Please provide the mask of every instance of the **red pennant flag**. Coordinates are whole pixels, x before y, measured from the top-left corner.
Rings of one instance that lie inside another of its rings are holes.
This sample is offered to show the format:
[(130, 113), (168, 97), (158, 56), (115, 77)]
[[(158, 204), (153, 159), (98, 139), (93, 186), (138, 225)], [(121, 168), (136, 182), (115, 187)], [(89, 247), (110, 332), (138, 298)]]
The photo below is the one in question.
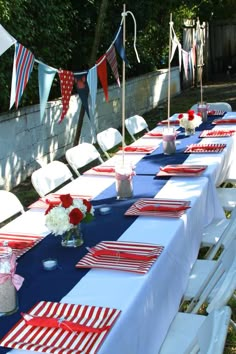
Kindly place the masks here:
[(67, 112), (69, 107), (69, 103), (73, 86), (74, 82), (74, 74), (70, 71), (63, 70), (59, 70), (60, 85), (61, 89), (62, 101), (63, 109), (62, 107), (62, 112), (61, 116), (59, 120), (59, 124), (63, 120)]
[(100, 81), (103, 88), (104, 93), (106, 101), (108, 101), (108, 90), (107, 73), (107, 69), (106, 56), (105, 54), (99, 58), (96, 63), (97, 65), (98, 63), (97, 70), (98, 76)]

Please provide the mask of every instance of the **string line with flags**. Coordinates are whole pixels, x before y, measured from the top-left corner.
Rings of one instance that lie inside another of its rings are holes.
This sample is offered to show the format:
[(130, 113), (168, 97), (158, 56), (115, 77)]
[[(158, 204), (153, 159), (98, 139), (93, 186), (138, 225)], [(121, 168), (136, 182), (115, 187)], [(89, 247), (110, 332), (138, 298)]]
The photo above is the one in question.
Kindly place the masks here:
[[(35, 58), (32, 52), (26, 48), (7, 32), (0, 23), (0, 56), (13, 45), (15, 45), (15, 51), (13, 63), (10, 102), (10, 110), (15, 103), (15, 107), (18, 108), (20, 100), (30, 78), (35, 63), (38, 63), (38, 77), (40, 105), (40, 119), (42, 120), (45, 112), (46, 106), (53, 81), (56, 73), (58, 74), (60, 81), (60, 85), (62, 101), (62, 111), (59, 120), (60, 124), (64, 118), (69, 108), (69, 102), (74, 84), (78, 94), (89, 118), (95, 114), (97, 88), (98, 78), (100, 82), (107, 102), (109, 99), (107, 73), (107, 63), (108, 63), (114, 76), (118, 86), (120, 87), (120, 83), (116, 51), (121, 59), (128, 63), (124, 47), (122, 43), (122, 36), (123, 16), (118, 30), (111, 44), (108, 49), (96, 62), (93, 67), (86, 71), (75, 73), (69, 70), (57, 69), (50, 66)], [(136, 23), (133, 14), (129, 11), (132, 15), (135, 24), (134, 47), (138, 62), (139, 58), (136, 48)], [(89, 105), (89, 97), (90, 99), (90, 108)]]

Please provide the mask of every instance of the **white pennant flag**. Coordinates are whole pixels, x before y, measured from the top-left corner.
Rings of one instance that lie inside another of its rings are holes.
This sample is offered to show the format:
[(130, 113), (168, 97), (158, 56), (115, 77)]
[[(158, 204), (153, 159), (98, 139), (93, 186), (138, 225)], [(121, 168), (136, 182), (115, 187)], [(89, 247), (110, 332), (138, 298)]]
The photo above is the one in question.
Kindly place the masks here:
[(185, 75), (186, 79), (188, 79), (188, 75), (189, 61), (189, 53), (184, 50), (182, 50), (183, 59), (183, 63)]
[(14, 44), (16, 43), (16, 39), (11, 36), (4, 28), (1, 24), (0, 26), (0, 55), (1, 55), (10, 47)]

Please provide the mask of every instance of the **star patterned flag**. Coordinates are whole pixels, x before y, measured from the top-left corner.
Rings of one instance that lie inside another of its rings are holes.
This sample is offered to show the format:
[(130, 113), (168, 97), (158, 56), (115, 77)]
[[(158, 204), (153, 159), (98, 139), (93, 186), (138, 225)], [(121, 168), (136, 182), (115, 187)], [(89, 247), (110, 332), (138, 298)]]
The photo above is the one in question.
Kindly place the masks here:
[(106, 101), (108, 102), (109, 98), (108, 97), (108, 89), (107, 74), (107, 70), (106, 55), (103, 55), (98, 59), (96, 63), (97, 65), (97, 73), (101, 84), (103, 89)]
[(0, 27), (0, 56), (10, 47), (14, 44), (16, 43), (16, 39), (11, 36), (4, 28), (1, 24)]
[(59, 120), (59, 123), (61, 123), (65, 116), (67, 112), (69, 107), (69, 103), (73, 86), (74, 80), (74, 75), (71, 71), (63, 70), (59, 70), (58, 74), (59, 74), (60, 81), (60, 85), (62, 98), (62, 111), (61, 116)]
[(27, 49), (22, 45), (20, 43), (16, 43), (15, 46), (15, 51), (13, 67), (12, 84), (11, 88), (11, 92), (10, 109), (14, 103), (15, 101), (16, 108), (18, 107), (20, 99), (24, 91), (27, 84), (34, 65), (34, 55)]
[(73, 75), (75, 76), (75, 81), (76, 89), (82, 102), (82, 104), (89, 118), (90, 118), (89, 110), (88, 106), (88, 102), (89, 90), (87, 79), (87, 72), (85, 73), (77, 74)]
[(57, 70), (41, 62), (40, 62), (38, 66), (38, 75), (39, 87), (40, 107), (40, 117), (41, 121), (42, 121), (44, 114), (52, 83), (54, 78), (57, 71)]
[(123, 35), (122, 37), (123, 30), (123, 26), (120, 26), (120, 27), (116, 36), (116, 38), (114, 42), (116, 49), (120, 56), (123, 61), (129, 66), (129, 63), (126, 56), (125, 49), (122, 42), (123, 42)]
[(118, 70), (118, 66), (116, 57), (116, 53), (114, 45), (113, 44), (107, 52), (106, 55), (107, 60), (110, 65), (114, 76), (116, 80), (119, 87), (120, 87), (120, 83)]

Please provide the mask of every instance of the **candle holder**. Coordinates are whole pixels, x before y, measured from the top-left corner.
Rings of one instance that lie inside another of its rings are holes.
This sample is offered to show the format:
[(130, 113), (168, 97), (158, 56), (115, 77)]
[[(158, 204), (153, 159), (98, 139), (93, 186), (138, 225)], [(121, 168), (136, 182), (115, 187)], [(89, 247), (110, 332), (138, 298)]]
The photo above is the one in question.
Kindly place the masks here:
[(133, 165), (127, 164), (116, 165), (115, 172), (116, 185), (117, 199), (119, 199), (119, 200), (131, 198), (133, 195), (133, 185), (132, 180), (134, 173), (132, 166)]
[(199, 102), (197, 107), (197, 111), (200, 115), (201, 113), (202, 121), (202, 122), (206, 122), (207, 120), (207, 114), (208, 106), (206, 102)]
[(175, 154), (176, 150), (176, 132), (174, 128), (172, 127), (168, 127), (163, 129), (163, 150), (165, 155), (168, 155)]

